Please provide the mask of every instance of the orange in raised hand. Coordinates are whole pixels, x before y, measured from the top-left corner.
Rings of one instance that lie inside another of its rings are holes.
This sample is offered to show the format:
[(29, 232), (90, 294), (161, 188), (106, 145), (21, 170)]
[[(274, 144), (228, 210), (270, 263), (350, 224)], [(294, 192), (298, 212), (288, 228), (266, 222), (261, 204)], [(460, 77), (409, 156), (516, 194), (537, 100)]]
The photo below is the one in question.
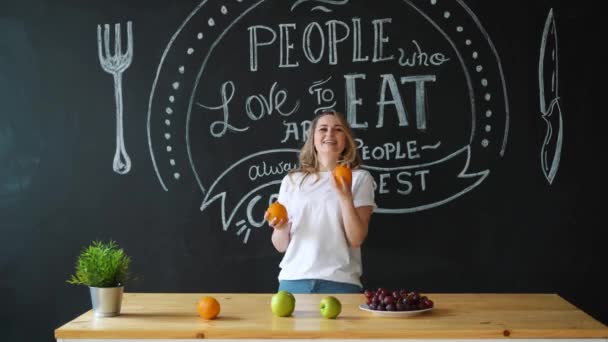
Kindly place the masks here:
[(346, 181), (346, 182), (349, 187), (352, 183), (352, 172), (350, 168), (348, 166), (344, 165), (338, 165), (334, 168), (333, 173), (333, 177), (334, 175), (335, 179), (338, 184), (339, 184), (343, 183), (341, 182), (342, 178)]
[(220, 304), (214, 297), (206, 296), (201, 298), (198, 302), (197, 306), (197, 310), (200, 317), (209, 320), (215, 319), (220, 312)]
[(266, 212), (267, 212), (267, 220), (270, 222), (276, 218), (278, 220), (282, 220), (286, 221), (288, 220), (288, 216), (287, 209), (282, 204), (277, 201), (276, 201), (269, 206)]

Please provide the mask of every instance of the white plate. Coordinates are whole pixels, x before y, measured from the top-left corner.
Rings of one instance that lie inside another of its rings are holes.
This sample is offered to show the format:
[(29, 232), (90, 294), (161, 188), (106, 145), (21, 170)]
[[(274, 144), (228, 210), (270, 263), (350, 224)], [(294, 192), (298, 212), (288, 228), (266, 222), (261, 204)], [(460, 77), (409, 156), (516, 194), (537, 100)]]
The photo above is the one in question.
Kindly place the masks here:
[(420, 310), (402, 311), (383, 311), (373, 310), (369, 308), (367, 304), (361, 304), (360, 306), (359, 304), (359, 309), (370, 312), (375, 315), (377, 316), (390, 317), (406, 317), (413, 316), (429, 311), (430, 311), (434, 308), (429, 308)]

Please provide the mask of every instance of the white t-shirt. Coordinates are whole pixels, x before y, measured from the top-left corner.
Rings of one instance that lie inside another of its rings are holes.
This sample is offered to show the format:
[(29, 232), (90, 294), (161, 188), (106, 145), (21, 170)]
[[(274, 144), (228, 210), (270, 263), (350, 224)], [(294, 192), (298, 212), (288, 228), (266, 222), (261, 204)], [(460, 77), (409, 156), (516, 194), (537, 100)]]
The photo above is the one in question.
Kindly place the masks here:
[[(314, 174), (310, 175), (301, 183), (304, 173), (294, 173), (283, 178), (280, 189), (278, 201), (286, 206), (291, 226), (290, 241), (280, 265), (281, 269), (278, 280), (320, 279), (355, 284), (361, 286), (360, 277), (362, 273), (361, 253), (360, 248), (352, 248), (348, 243), (345, 233), (338, 196), (330, 180), (332, 172), (319, 172), (318, 177)], [(367, 171), (360, 169), (353, 170), (352, 189), (354, 207), (369, 206), (377, 207), (374, 201), (374, 182), (372, 176)]]

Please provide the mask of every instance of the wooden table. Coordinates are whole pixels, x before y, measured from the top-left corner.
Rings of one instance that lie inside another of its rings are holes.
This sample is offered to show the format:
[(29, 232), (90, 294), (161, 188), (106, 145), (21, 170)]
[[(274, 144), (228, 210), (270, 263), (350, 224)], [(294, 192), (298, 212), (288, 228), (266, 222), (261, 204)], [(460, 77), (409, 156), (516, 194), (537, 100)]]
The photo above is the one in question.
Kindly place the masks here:
[[(425, 294), (436, 303), (433, 310), (417, 316), (396, 318), (378, 317), (359, 309), (358, 305), (364, 302), (364, 295), (336, 295), (342, 303), (343, 309), (339, 317), (333, 320), (323, 318), (319, 312), (319, 301), (325, 295), (296, 295), (296, 309), (292, 317), (276, 317), (271, 314), (270, 305), (271, 294), (169, 294), (125, 293), (120, 317), (95, 318), (90, 310), (54, 331), (57, 341), (93, 341), (154, 339), (158, 341), (209, 339), (230, 340), (249, 339), (250, 341), (271, 339), (290, 340), (332, 339), (337, 340), (372, 340), (379, 341), (391, 339), (412, 340), (428, 339), (443, 340), (503, 340), (507, 338), (520, 339), (564, 339), (608, 342), (608, 327), (594, 319), (555, 294)], [(218, 299), (221, 305), (221, 311), (218, 319), (207, 321), (198, 317), (196, 306), (198, 299), (204, 295), (211, 295)]]

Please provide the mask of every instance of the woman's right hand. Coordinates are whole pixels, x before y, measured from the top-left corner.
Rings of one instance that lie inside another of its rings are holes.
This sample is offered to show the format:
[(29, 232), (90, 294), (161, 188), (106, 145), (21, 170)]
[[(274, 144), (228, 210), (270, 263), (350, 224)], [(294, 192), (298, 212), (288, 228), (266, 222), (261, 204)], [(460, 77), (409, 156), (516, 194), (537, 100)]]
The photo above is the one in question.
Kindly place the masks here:
[(271, 220), (269, 220), (269, 216), (268, 212), (265, 212), (264, 218), (268, 223), (270, 227), (277, 230), (281, 230), (287, 227), (288, 220), (284, 219), (274, 218)]
[(286, 251), (290, 241), (290, 224), (287, 219), (282, 218), (280, 219), (276, 217), (270, 220), (268, 212), (265, 212), (264, 218), (268, 223), (271, 228), (273, 228), (272, 236), (271, 240), (276, 250), (282, 253)]

